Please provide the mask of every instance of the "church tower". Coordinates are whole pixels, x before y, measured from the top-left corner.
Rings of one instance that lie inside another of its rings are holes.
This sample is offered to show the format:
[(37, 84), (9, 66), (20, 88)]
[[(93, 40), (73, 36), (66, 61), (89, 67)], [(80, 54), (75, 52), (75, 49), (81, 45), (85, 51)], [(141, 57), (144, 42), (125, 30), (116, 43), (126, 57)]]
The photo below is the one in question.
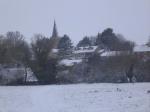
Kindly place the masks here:
[(57, 28), (55, 20), (54, 19), (54, 24), (51, 38), (50, 39), (53, 43), (53, 48), (56, 49), (57, 49), (58, 44), (59, 42), (59, 38), (57, 30)]
[(52, 37), (50, 38), (58, 38), (58, 34), (56, 24), (55, 20), (54, 19), (54, 24), (53, 28)]

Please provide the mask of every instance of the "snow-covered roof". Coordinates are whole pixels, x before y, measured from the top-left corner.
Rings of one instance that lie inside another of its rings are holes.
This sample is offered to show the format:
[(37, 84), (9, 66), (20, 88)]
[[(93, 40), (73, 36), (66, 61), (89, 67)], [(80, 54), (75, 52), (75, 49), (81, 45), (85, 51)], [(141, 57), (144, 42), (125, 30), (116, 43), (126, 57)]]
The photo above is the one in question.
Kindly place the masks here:
[(60, 61), (59, 64), (62, 65), (68, 66), (72, 66), (76, 63), (79, 63), (83, 61), (80, 59), (75, 59), (71, 60), (67, 59), (64, 59)]
[(102, 56), (115, 56), (120, 55), (125, 53), (126, 54), (130, 53), (127, 51), (106, 51), (104, 52), (103, 52), (99, 55)]
[(134, 47), (134, 52), (150, 52), (150, 47), (149, 47), (146, 45), (139, 45)]
[(101, 53), (100, 54), (106, 51), (104, 50), (106, 49), (101, 49), (97, 51), (97, 53)]
[(58, 53), (59, 49), (52, 49), (53, 54), (54, 53)]
[(106, 51), (102, 53), (101, 56), (116, 56), (116, 51)]
[(80, 50), (75, 50), (74, 52), (75, 54), (84, 53), (90, 53), (94, 52), (97, 48), (99, 46), (88, 46), (84, 47), (80, 47), (78, 49)]

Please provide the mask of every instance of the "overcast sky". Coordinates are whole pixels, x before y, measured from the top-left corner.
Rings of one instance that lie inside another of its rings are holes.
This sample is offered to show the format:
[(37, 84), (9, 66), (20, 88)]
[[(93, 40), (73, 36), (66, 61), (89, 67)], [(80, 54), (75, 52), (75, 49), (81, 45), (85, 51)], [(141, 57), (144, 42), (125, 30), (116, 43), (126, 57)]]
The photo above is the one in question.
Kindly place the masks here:
[(127, 39), (135, 41), (139, 44), (142, 44), (147, 41), (150, 34), (150, 0), (0, 0), (0, 34), (4, 34), (8, 31), (14, 31), (18, 30), (24, 35), (25, 35), (28, 40), (36, 33), (41, 33), (49, 37), (51, 36), (54, 18), (56, 22), (59, 35), (68, 34), (72, 40), (76, 43), (78, 41), (86, 35), (90, 36), (93, 35), (97, 35), (98, 32), (102, 32), (105, 29), (109, 27), (113, 28), (115, 33), (119, 33), (123, 35)]

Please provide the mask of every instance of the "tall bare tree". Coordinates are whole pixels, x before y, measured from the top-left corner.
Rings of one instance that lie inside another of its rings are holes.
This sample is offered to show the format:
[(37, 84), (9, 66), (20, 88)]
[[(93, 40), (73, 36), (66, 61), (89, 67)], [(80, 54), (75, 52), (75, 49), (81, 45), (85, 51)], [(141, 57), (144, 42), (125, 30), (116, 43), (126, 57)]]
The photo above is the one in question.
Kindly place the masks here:
[(31, 46), (32, 44), (32, 48), (34, 55), (34, 63), (32, 67), (32, 68), (35, 73), (37, 77), (40, 82), (45, 84), (46, 83), (54, 83), (56, 82), (55, 78), (56, 72), (56, 59), (52, 59), (54, 58), (50, 57), (50, 54), (53, 48), (53, 44), (54, 42), (48, 38), (47, 38), (44, 36), (40, 34), (38, 34), (34, 36), (34, 41), (33, 39)]

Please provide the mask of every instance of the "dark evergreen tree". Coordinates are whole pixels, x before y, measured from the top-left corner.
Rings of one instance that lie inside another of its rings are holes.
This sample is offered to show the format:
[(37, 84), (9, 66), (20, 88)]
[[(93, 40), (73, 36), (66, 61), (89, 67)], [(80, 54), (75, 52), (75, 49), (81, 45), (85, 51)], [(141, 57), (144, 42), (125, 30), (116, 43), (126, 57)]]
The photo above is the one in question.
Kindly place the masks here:
[(89, 39), (91, 43), (92, 46), (96, 46), (96, 44), (97, 36), (90, 36)]
[(70, 56), (72, 54), (73, 46), (70, 38), (68, 37), (70, 36), (64, 35), (59, 41), (58, 48), (59, 50), (59, 54), (60, 58), (64, 58)]
[(102, 32), (101, 36), (101, 40), (102, 42), (107, 48), (111, 50), (115, 50), (117, 46), (118, 40), (115, 34), (113, 33), (113, 29), (109, 28), (108, 28)]
[(96, 45), (101, 45), (102, 43), (101, 34), (99, 32), (96, 39)]
[(100, 47), (103, 48), (110, 50), (119, 51), (125, 50), (129, 51), (127, 50), (132, 50), (134, 45), (134, 43), (130, 41), (125, 40), (122, 35), (118, 34), (117, 36), (113, 31), (113, 29), (109, 28), (105, 29), (100, 35), (100, 32), (97, 36), (96, 44)]
[(105, 47), (106, 47), (102, 41), (102, 38), (101, 33), (98, 33), (96, 40), (96, 45), (100, 47), (98, 48), (105, 49)]
[(85, 36), (87, 37), (85, 37), (80, 41), (79, 42), (77, 45), (77, 47), (81, 47), (90, 46), (92, 45), (92, 43), (89, 38), (90, 37)]

